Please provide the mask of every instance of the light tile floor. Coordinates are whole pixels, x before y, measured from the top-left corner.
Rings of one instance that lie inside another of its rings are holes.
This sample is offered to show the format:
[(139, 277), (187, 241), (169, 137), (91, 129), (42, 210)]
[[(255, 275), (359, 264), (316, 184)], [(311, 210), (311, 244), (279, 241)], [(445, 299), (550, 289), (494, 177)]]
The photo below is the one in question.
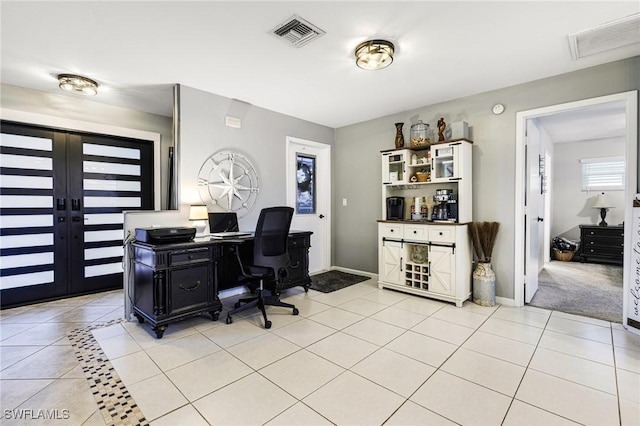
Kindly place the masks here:
[[(273, 329), (263, 329), (261, 316), (251, 311), (235, 317), (233, 324), (214, 322), (204, 315), (170, 325), (162, 339), (156, 340), (148, 324), (125, 322), (93, 330), (94, 336), (145, 417), (153, 425), (261, 425), (443, 425), (447, 424), (490, 425), (640, 425), (640, 337), (625, 330), (618, 324), (534, 308), (481, 307), (467, 301), (462, 307), (378, 288), (371, 280), (328, 294), (291, 288), (283, 297), (301, 310), (297, 317), (280, 308), (269, 308)], [(13, 409), (42, 410), (69, 410), (69, 419), (38, 421), (43, 424), (103, 425), (104, 421), (66, 335), (69, 330), (121, 318), (123, 293), (117, 291), (0, 311), (0, 387), (3, 424), (39, 423), (13, 419)], [(236, 297), (223, 300), (225, 308), (232, 307)]]

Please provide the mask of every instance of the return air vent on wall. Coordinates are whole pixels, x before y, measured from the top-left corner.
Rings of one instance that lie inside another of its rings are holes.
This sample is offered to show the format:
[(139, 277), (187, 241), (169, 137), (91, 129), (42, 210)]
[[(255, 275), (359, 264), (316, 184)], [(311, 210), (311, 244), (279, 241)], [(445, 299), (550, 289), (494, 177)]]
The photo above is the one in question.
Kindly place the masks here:
[(298, 15), (294, 15), (272, 30), (271, 33), (282, 39), (287, 41), (297, 47), (301, 47), (325, 34), (325, 32), (312, 24), (297, 16)]
[(606, 23), (602, 25), (568, 35), (572, 57), (575, 60), (588, 56), (609, 51), (614, 49), (626, 47), (634, 50), (630, 56), (636, 56), (640, 50), (640, 14), (635, 14), (624, 18)]

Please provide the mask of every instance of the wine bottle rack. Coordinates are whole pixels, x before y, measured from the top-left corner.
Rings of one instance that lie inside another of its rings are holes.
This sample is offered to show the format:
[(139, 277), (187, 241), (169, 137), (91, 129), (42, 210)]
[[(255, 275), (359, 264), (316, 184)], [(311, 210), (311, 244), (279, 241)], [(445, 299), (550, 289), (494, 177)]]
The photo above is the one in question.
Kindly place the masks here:
[(405, 262), (405, 286), (425, 290), (429, 290), (429, 269), (428, 264), (418, 264), (409, 262)]

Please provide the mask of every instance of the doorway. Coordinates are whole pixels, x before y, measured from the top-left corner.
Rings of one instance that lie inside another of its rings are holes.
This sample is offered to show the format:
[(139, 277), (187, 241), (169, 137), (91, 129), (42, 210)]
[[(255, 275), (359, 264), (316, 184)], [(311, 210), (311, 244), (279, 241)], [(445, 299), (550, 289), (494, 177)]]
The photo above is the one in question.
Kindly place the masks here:
[(314, 274), (329, 270), (331, 258), (331, 160), (331, 146), (325, 144), (287, 136), (286, 165), (287, 204), (295, 209), (292, 221), (291, 228), (313, 232), (311, 239), (311, 247), (309, 251), (309, 273)]
[[(624, 196), (624, 213), (625, 233), (624, 258), (627, 263), (630, 258), (631, 224), (631, 202), (637, 190), (637, 92), (634, 91), (536, 109), (517, 113), (516, 176), (516, 204), (515, 229), (516, 233), (515, 256), (515, 306), (523, 306), (527, 301), (527, 286), (530, 277), (526, 275), (529, 268), (527, 262), (532, 261), (528, 256), (527, 244), (530, 240), (525, 226), (528, 220), (526, 214), (527, 210), (525, 202), (528, 189), (526, 185), (529, 175), (525, 173), (528, 155), (526, 142), (528, 121), (534, 120), (565, 112), (582, 110), (593, 107), (611, 105), (618, 103), (624, 106), (624, 128), (626, 167), (626, 176)], [(629, 274), (626, 270), (623, 277), (624, 299), (623, 303), (626, 308), (629, 285)], [(626, 314), (623, 319), (623, 324), (626, 318)]]
[(123, 210), (152, 209), (154, 205), (154, 142), (60, 130), (3, 121), (0, 143), (2, 162), (2, 181), (0, 185), (2, 204), (0, 218), (2, 225), (1, 245), (2, 269), (0, 279), (2, 307), (122, 287), (122, 264)]

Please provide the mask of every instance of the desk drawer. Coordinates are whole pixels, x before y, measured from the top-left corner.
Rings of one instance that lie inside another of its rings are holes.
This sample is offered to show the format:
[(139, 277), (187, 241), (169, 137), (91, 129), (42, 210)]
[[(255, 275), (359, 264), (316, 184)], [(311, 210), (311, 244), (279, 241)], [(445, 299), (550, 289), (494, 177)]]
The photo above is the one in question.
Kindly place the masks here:
[(206, 248), (201, 249), (197, 249), (180, 251), (170, 253), (169, 258), (169, 266), (181, 265), (191, 263), (196, 263), (205, 262), (210, 260), (210, 251)]
[(429, 226), (429, 241), (434, 242), (440, 242), (455, 243), (455, 230), (453, 227), (445, 226)]

